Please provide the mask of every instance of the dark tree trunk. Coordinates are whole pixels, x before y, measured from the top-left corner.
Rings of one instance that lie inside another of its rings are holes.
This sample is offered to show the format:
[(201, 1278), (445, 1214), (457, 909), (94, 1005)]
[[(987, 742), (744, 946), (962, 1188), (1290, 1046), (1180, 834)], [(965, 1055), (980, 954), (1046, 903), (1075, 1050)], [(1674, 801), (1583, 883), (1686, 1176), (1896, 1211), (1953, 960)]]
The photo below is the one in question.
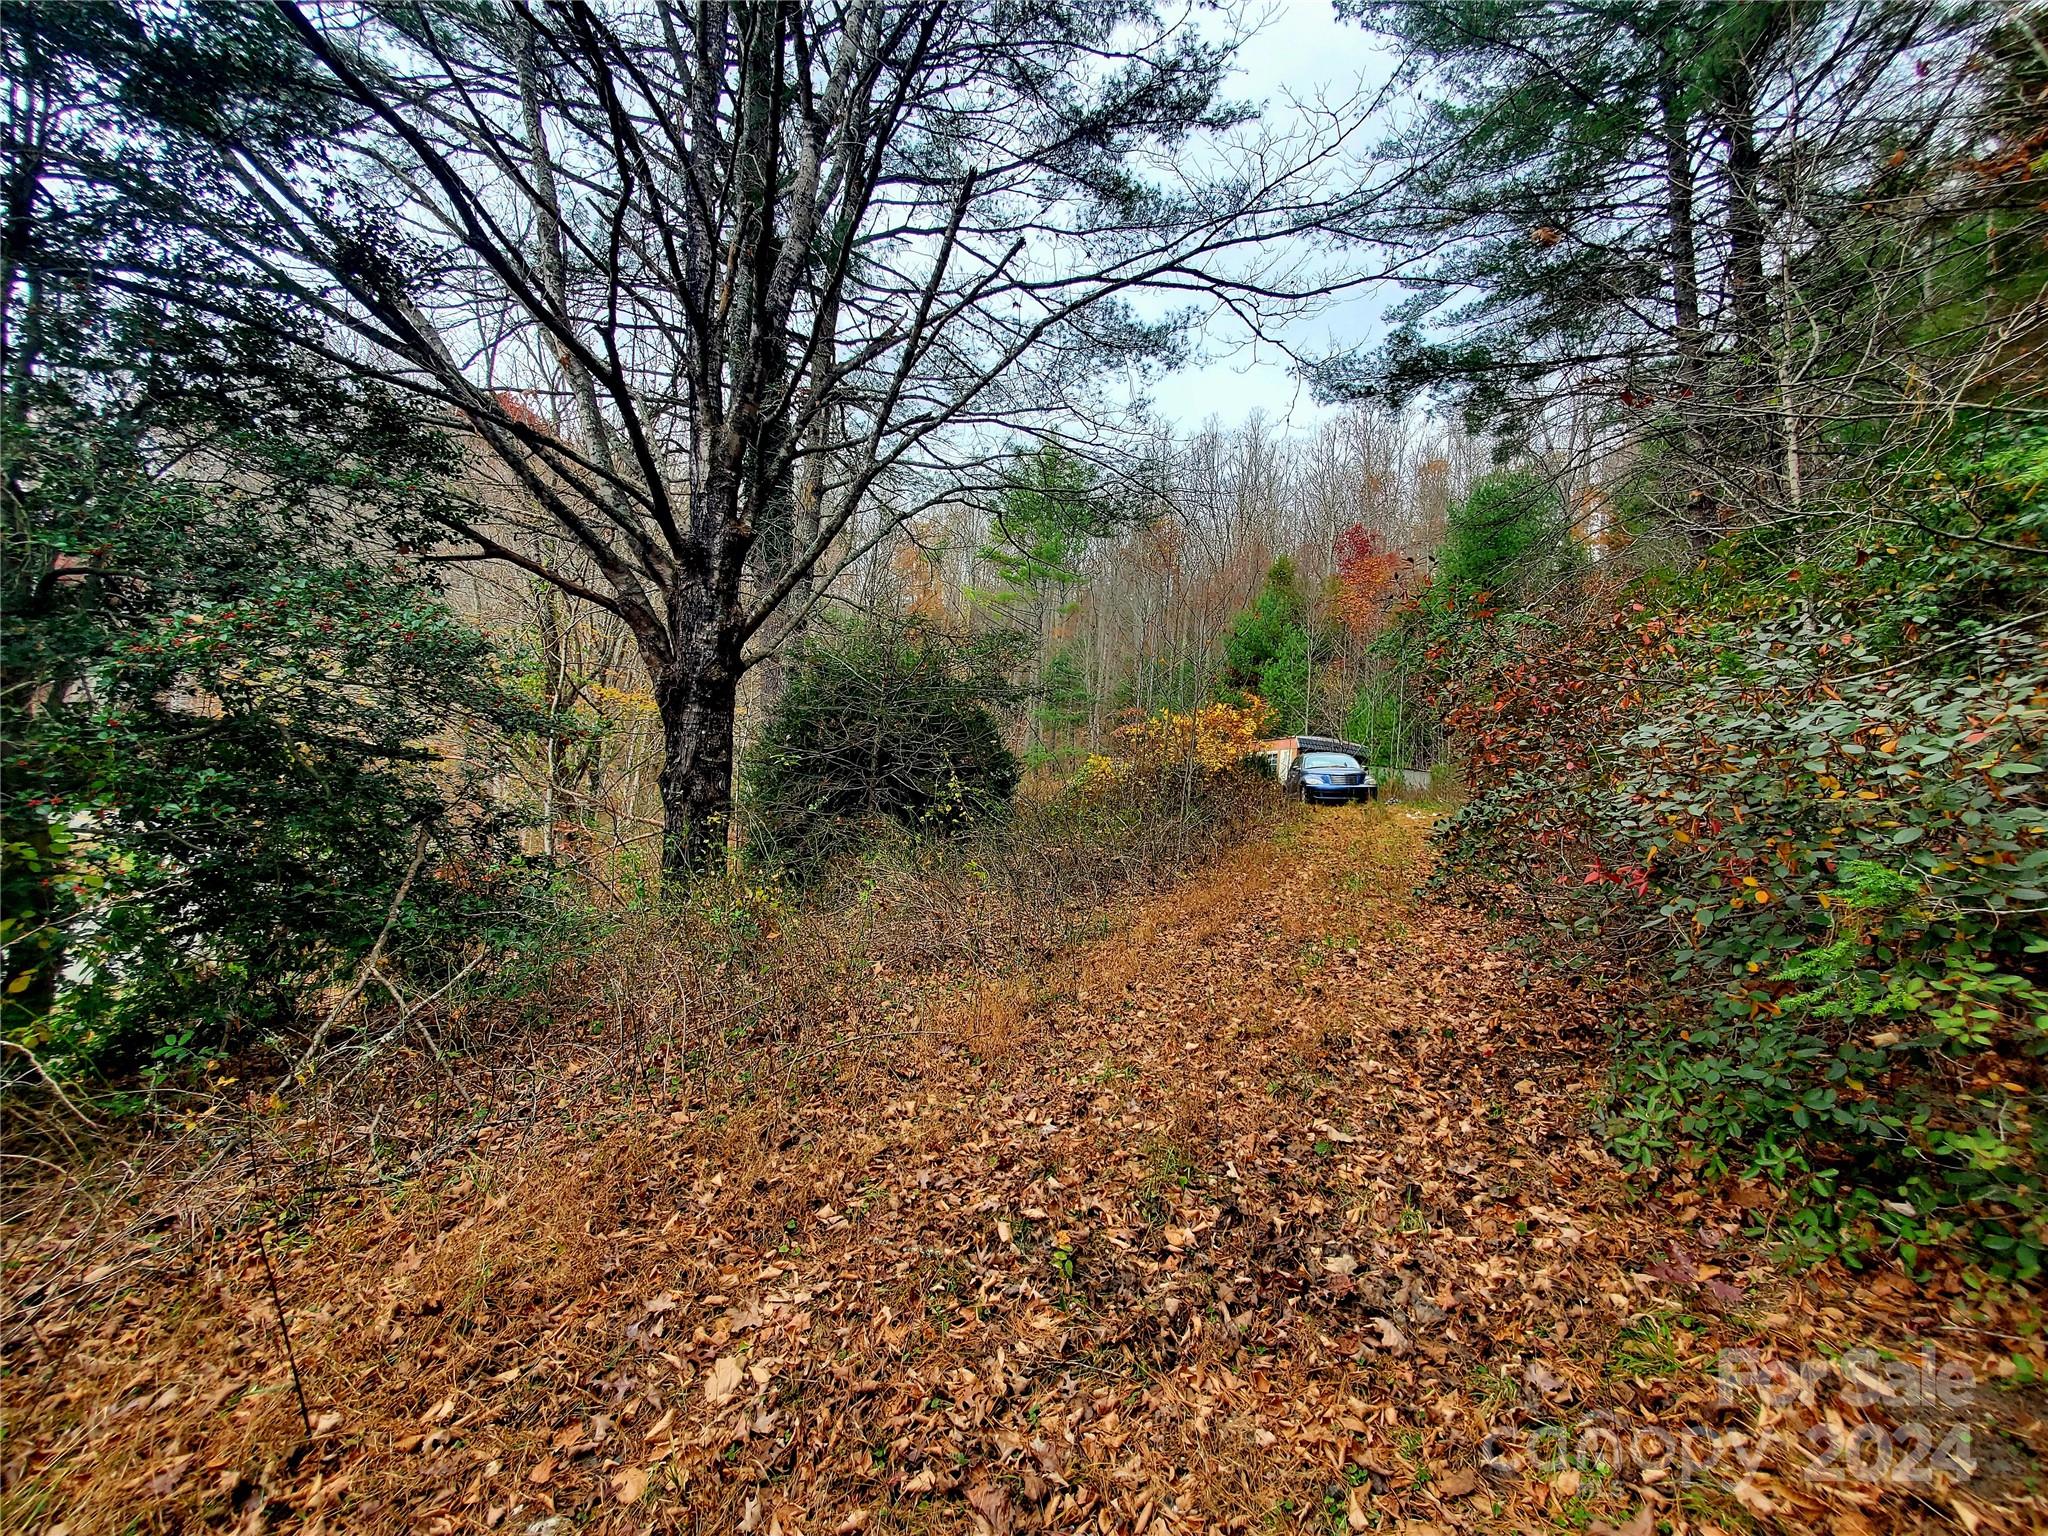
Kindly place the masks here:
[(1786, 19), (1780, 6), (1736, 12), (1734, 53), (1715, 85), (1715, 109), (1725, 144), (1728, 203), (1726, 218), (1728, 311), (1746, 408), (1754, 409), (1761, 382), (1771, 374), (1768, 302), (1765, 266), (1767, 223), (1764, 156), (1758, 128), (1759, 76), (1783, 35)]
[[(1704, 427), (1708, 388), (1705, 340), (1701, 317), (1697, 243), (1696, 181), (1691, 146), (1692, 118), (1682, 99), (1676, 59), (1667, 53), (1658, 76), (1657, 98), (1664, 149), (1673, 333), (1678, 359), (1675, 413), (1681, 423), (1683, 449), (1695, 472), (1705, 466), (1707, 445)], [(1684, 516), (1684, 533), (1696, 552), (1702, 552), (1720, 536), (1720, 519), (1711, 492), (1696, 482)]]
[(1764, 214), (1762, 203), (1762, 157), (1756, 131), (1753, 71), (1745, 58), (1732, 67), (1722, 94), (1721, 115), (1727, 146), (1727, 169), (1730, 197), (1728, 213), (1729, 301), (1735, 344), (1746, 370), (1759, 368), (1766, 343), (1765, 329)]
[(1748, 30), (1718, 85), (1716, 109), (1725, 142), (1728, 203), (1726, 219), (1728, 315), (1734, 356), (1728, 397), (1739, 454), (1759, 492), (1769, 495), (1780, 472), (1780, 437), (1770, 395), (1775, 374), (1765, 264), (1767, 229), (1764, 158), (1758, 130), (1758, 66), (1768, 59), (1784, 23), (1776, 7), (1760, 7), (1755, 12), (1738, 12), (1738, 23)]
[(1674, 333), (1681, 360), (1681, 377), (1685, 387), (1694, 391), (1688, 415), (1697, 410), (1704, 383), (1704, 350), (1701, 323), (1697, 255), (1695, 182), (1691, 148), (1691, 119), (1680, 99), (1675, 62), (1667, 60), (1657, 86), (1664, 143), (1668, 222), (1670, 227), (1670, 270)]
[[(782, 574), (790, 560), (808, 550), (822, 528), (825, 462), (822, 452), (816, 452), (807, 460), (802, 474), (777, 503), (779, 534), (790, 552), (776, 559), (763, 550), (768, 541), (758, 535), (753, 552), (763, 586)], [(802, 568), (788, 596), (768, 626), (774, 637), (772, 649), (751, 669), (757, 687), (752, 704), (763, 723), (778, 705), (786, 688), (788, 653), (804, 630), (815, 589), (811, 570)], [(823, 437), (825, 428), (822, 422), (816, 432)]]
[(655, 675), (653, 690), (663, 735), (663, 764), (658, 781), (663, 813), (662, 866), (665, 881), (718, 868), (724, 859), (732, 813), (735, 711), (740, 673), (739, 644), (730, 627), (711, 617), (674, 639), (674, 660)]

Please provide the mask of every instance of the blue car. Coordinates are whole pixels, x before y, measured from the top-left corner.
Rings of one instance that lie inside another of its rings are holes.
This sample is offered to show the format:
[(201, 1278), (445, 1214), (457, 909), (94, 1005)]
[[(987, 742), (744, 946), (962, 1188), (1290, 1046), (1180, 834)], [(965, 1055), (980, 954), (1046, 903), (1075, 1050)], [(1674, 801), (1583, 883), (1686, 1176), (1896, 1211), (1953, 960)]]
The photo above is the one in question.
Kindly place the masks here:
[(1370, 801), (1377, 797), (1377, 780), (1350, 753), (1328, 750), (1304, 750), (1295, 757), (1288, 770), (1286, 788), (1311, 804), (1343, 804)]

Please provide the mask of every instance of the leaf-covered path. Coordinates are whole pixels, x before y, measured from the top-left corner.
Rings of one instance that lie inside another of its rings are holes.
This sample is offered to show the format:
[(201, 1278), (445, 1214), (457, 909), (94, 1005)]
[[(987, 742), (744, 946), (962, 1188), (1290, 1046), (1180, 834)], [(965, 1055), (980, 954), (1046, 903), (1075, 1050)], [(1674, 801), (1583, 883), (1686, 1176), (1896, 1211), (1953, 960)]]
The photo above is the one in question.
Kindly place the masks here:
[[(406, 1197), (327, 1212), (277, 1259), (316, 1434), (306, 1450), (260, 1268), (201, 1256), (162, 1293), (115, 1305), (41, 1377), (17, 1369), (9, 1385), (12, 1510), (82, 1532), (109, 1529), (650, 1530), (822, 1533), (988, 1529), (1129, 1532), (1380, 1529), (1873, 1530), (1919, 1525), (2025, 1529), (2039, 1517), (2040, 1396), (2009, 1384), (2011, 1347), (1898, 1280), (1791, 1282), (1744, 1236), (1762, 1197), (1739, 1188), (1626, 1182), (1590, 1132), (1607, 1038), (1591, 1001), (1529, 963), (1488, 919), (1414, 897), (1427, 817), (1402, 807), (1306, 816), (1218, 863), (1031, 983), (927, 1000), (907, 1037), (818, 1095), (757, 1094), (726, 1115), (659, 1115), (523, 1138)], [(1879, 1343), (1903, 1359), (1931, 1339), (1944, 1377), (1860, 1354), (1803, 1382), (1771, 1369)], [(1810, 1436), (1831, 1421), (1854, 1453)]]

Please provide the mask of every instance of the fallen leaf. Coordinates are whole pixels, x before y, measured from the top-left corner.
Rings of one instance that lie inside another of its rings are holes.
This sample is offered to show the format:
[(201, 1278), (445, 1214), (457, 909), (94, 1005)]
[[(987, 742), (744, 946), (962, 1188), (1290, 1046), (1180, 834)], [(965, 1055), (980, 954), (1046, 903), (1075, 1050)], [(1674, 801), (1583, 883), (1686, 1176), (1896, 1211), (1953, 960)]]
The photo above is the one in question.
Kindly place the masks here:
[(615, 1496), (621, 1504), (634, 1504), (645, 1494), (649, 1480), (649, 1473), (645, 1468), (628, 1467), (623, 1469), (612, 1478), (611, 1485)]
[(537, 1486), (544, 1486), (552, 1479), (556, 1466), (556, 1459), (552, 1454), (542, 1458), (527, 1474), (528, 1481)]
[(1478, 1478), (1471, 1468), (1457, 1468), (1443, 1472), (1432, 1484), (1442, 1497), (1462, 1497), (1472, 1495), (1478, 1491)]
[(724, 1356), (716, 1360), (706, 1379), (706, 1389), (709, 1400), (715, 1404), (728, 1400), (738, 1388), (744, 1375), (738, 1358), (731, 1356)]
[(1671, 1284), (1690, 1285), (1697, 1283), (1699, 1276), (1697, 1266), (1687, 1257), (1674, 1247), (1669, 1252), (1668, 1257), (1657, 1261), (1648, 1266), (1646, 1272), (1654, 1278)]
[(1014, 1530), (1014, 1518), (1006, 1489), (986, 1479), (975, 1482), (966, 1490), (965, 1498), (971, 1509), (999, 1536), (1006, 1536)]
[(1746, 1477), (1735, 1480), (1730, 1489), (1735, 1496), (1745, 1507), (1760, 1515), (1770, 1515), (1776, 1513), (1778, 1506), (1772, 1499)]
[(1742, 1288), (1717, 1278), (1710, 1278), (1705, 1281), (1704, 1288), (1711, 1297), (1722, 1306), (1733, 1307), (1744, 1304), (1747, 1300), (1747, 1292)]
[(185, 1454), (174, 1459), (149, 1479), (148, 1490), (153, 1496), (160, 1498), (167, 1496), (177, 1488), (195, 1458), (193, 1454)]

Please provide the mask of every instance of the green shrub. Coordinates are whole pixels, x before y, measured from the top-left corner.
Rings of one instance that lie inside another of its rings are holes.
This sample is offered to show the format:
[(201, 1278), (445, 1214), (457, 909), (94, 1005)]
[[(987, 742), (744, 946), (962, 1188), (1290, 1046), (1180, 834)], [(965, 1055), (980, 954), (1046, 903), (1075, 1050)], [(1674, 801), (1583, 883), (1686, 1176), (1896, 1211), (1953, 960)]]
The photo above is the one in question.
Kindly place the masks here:
[(2048, 737), (2048, 654), (2030, 629), (1998, 618), (2037, 575), (1993, 549), (1931, 540), (1791, 570), (1737, 550), (1752, 576), (1708, 595), (1716, 608), (1632, 606), (1599, 623), (1481, 621), (1437, 658), (1439, 686), (1458, 695), (1450, 720), (1467, 759), (1472, 798), (1440, 831), (1443, 883), (1528, 915), (1580, 940), (1579, 960), (1636, 979), (1650, 1003), (1625, 1021), (1605, 1129), (1620, 1155), (1639, 1168), (1682, 1157), (1715, 1171), (1767, 1177), (1797, 1196), (1785, 1235), (1812, 1252), (1897, 1251), (1911, 1264), (1929, 1244), (1960, 1244), (1982, 1272), (2030, 1282), (2048, 1250), (2048, 1121), (2042, 1057), (2048, 1056), (2048, 804), (2042, 774)]
[(1688, 1145), (1720, 1164), (1766, 1174), (1829, 1213), (1805, 1235), (1850, 1249), (1893, 1241), (1905, 1249), (1961, 1238), (2018, 1279), (2038, 1275), (2048, 1228), (2039, 1059), (2048, 1043), (2048, 992), (2041, 987), (2039, 915), (2048, 903), (2048, 831), (2038, 775), (2048, 723), (2048, 673), (2021, 647), (1987, 649), (1971, 675), (1911, 679), (1814, 670), (1812, 651), (1781, 630), (1752, 636), (1739, 672), (1691, 688), (1624, 738), (1615, 828), (1638, 853), (1669, 941), (1670, 979), (1705, 1008), (1683, 1034), (1625, 1058), (1610, 1126), (1619, 1149), (1640, 1164)]
[(450, 611), (432, 581), (392, 548), (418, 536), (418, 483), (445, 467), (434, 440), (413, 441), (376, 401), (292, 378), (244, 390), (250, 410), (289, 387), (314, 393), (340, 443), (286, 442), (240, 419), (179, 420), (228, 471), (215, 480), (182, 479), (155, 461), (149, 432), (177, 441), (165, 420), (105, 391), (87, 407), (50, 388), (35, 420), (5, 423), (7, 455), (24, 485), (7, 537), (7, 595), (0, 621), (0, 731), (6, 739), (0, 786), (0, 1031), (57, 1075), (175, 1071), (287, 1020), (305, 997), (348, 971), (373, 943), (416, 848), (421, 852), (389, 958), (433, 977), (465, 941), (519, 909), (537, 873), (520, 866), (504, 820), (461, 792), (433, 739), (456, 726), (481, 745), (541, 721), (501, 674), (491, 643)]
[(1254, 601), (1238, 615), (1224, 636), (1222, 682), (1229, 687), (1259, 692), (1267, 671), (1286, 654), (1291, 638), (1299, 635), (1307, 610), (1292, 561), (1284, 557), (1273, 562)]
[(1442, 580), (1454, 587), (1499, 594), (1537, 591), (1576, 561), (1562, 499), (1547, 478), (1532, 469), (1512, 468), (1494, 471), (1478, 480), (1463, 500), (1451, 507), (1437, 567)]
[(1023, 694), (1008, 680), (1015, 663), (1018, 640), (1007, 633), (961, 641), (916, 618), (901, 621), (859, 620), (825, 628), (797, 648), (784, 687), (744, 765), (750, 847), (758, 854), (808, 873), (834, 853), (855, 849), (886, 825), (917, 833), (954, 831), (1003, 813), (1016, 789), (1020, 767), (1004, 741), (998, 711), (1015, 707)]

